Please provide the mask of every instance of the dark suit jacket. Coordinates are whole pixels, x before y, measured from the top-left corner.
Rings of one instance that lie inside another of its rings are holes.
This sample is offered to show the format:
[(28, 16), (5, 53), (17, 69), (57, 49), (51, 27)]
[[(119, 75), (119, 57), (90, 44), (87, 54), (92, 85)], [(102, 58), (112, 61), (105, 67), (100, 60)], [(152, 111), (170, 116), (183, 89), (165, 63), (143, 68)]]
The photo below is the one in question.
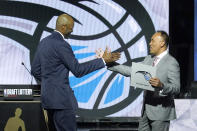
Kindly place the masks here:
[(42, 104), (43, 108), (48, 109), (77, 109), (77, 103), (72, 90), (69, 85), (69, 81), (68, 77), (69, 75), (69, 71), (70, 71), (77, 77), (81, 77), (87, 74), (96, 70), (105, 67), (104, 63), (102, 59), (96, 59), (89, 61), (85, 63), (78, 63), (78, 61), (75, 57), (72, 50), (70, 45), (64, 40), (60, 33), (54, 31), (51, 35), (43, 39), (39, 44), (32, 64), (31, 71), (33, 75), (36, 78), (41, 81), (41, 96)]

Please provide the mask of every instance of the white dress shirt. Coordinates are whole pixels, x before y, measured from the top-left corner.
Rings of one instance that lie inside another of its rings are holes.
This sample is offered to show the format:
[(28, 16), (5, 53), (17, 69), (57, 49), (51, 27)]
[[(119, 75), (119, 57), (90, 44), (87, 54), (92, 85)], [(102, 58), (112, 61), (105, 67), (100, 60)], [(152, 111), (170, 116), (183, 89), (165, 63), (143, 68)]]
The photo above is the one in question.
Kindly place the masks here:
[(162, 58), (169, 52), (167, 50), (163, 52), (157, 56), (155, 57), (157, 57), (157, 61), (155, 62), (155, 66), (157, 66), (157, 65)]

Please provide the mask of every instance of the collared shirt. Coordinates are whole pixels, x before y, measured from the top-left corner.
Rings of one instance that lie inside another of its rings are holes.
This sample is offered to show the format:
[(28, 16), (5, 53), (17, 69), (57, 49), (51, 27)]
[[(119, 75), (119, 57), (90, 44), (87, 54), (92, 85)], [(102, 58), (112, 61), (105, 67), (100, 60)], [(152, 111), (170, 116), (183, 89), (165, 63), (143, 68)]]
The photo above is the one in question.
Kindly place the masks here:
[(168, 52), (166, 49), (165, 51), (160, 54), (157, 56), (156, 55), (157, 58), (157, 62), (156, 60), (155, 65), (156, 67), (159, 62)]

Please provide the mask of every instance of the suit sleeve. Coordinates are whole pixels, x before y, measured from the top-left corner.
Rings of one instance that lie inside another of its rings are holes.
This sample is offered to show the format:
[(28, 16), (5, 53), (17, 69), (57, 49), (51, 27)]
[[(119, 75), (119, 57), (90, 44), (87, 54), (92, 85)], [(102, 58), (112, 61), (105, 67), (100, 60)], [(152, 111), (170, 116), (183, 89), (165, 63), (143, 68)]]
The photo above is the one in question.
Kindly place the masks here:
[[(108, 65), (108, 70), (110, 70), (121, 74), (127, 77), (130, 77), (131, 75), (132, 66), (121, 65), (116, 63), (112, 63), (109, 67)], [(147, 57), (144, 59), (145, 60), (139, 63), (143, 63), (143, 65), (148, 58)]]
[(162, 84), (164, 85), (163, 88), (162, 94), (167, 95), (171, 95), (178, 94), (180, 91), (180, 70), (178, 62), (175, 59), (172, 64), (168, 64), (170, 65), (168, 69), (168, 81)]
[(107, 68), (108, 70), (116, 72), (122, 74), (122, 75), (127, 77), (131, 76), (131, 67), (129, 66), (116, 64), (115, 65), (111, 65), (111, 66)]
[(83, 63), (79, 63), (78, 61), (75, 57), (73, 52), (72, 49), (69, 44), (65, 42), (66, 43), (61, 43), (57, 46), (56, 47), (58, 53), (62, 61), (66, 68), (67, 68), (77, 77), (81, 77), (96, 70), (100, 69), (104, 67), (105, 67), (105, 65), (102, 59), (100, 58), (101, 59), (96, 59)]
[(41, 81), (41, 66), (39, 54), (39, 49), (38, 47), (34, 57), (31, 68), (31, 73), (37, 80)]

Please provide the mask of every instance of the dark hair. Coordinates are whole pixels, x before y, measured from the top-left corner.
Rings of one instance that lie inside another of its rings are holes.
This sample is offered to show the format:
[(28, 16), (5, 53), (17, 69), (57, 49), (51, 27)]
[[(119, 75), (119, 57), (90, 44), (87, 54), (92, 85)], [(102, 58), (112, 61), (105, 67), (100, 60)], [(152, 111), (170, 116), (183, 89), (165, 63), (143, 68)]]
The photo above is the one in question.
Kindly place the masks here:
[(166, 46), (167, 47), (168, 47), (169, 41), (169, 36), (165, 31), (159, 30), (158, 29), (157, 33), (160, 33), (165, 42)]

